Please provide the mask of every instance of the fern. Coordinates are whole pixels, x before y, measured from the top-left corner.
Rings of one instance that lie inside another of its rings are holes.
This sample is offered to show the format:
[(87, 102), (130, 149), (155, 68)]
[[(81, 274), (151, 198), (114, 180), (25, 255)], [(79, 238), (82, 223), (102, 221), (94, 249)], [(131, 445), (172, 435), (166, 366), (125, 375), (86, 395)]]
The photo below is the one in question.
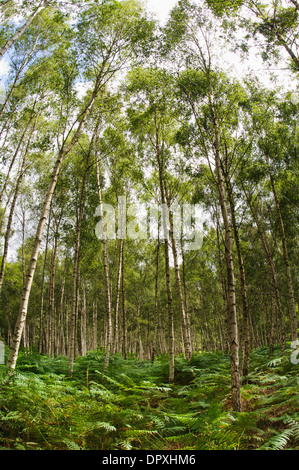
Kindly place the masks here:
[(260, 447), (259, 450), (282, 450), (286, 449), (291, 439), (294, 439), (298, 444), (299, 440), (299, 422), (291, 418), (287, 418), (284, 422), (287, 426), (285, 430), (279, 434), (274, 436), (267, 442)]
[[(21, 358), (21, 366), (10, 379), (0, 369), (0, 448), (9, 449), (22, 448), (27, 449), (68, 450), (112, 450), (151, 449), (155, 450), (176, 449), (226, 450), (241, 449), (292, 449), (298, 447), (299, 431), (298, 414), (298, 368), (289, 365), (287, 361), (275, 357), (269, 362), (268, 350), (264, 348), (252, 354), (249, 383), (242, 388), (243, 413), (234, 413), (231, 409), (231, 399), (229, 357), (214, 353), (195, 355), (188, 365), (183, 357), (176, 359), (177, 382), (171, 385), (166, 384), (168, 373), (168, 357), (159, 357), (153, 365), (149, 360), (140, 362), (132, 356), (126, 362), (118, 355), (112, 358), (107, 372), (101, 372), (105, 356), (100, 352), (92, 353), (76, 361), (72, 380), (66, 375), (68, 364), (64, 357), (52, 359), (44, 356), (28, 355)], [(85, 375), (88, 369), (88, 382)]]
[(64, 439), (63, 441), (66, 445), (68, 450), (76, 451), (81, 450), (80, 446), (79, 446), (74, 442), (69, 439)]
[(116, 427), (112, 425), (111, 424), (106, 422), (101, 422), (99, 421), (92, 424), (92, 428), (95, 430), (96, 429), (102, 429), (107, 432), (116, 432)]
[(121, 383), (117, 381), (111, 377), (97, 370), (95, 372), (103, 378), (108, 382), (113, 385), (120, 389), (127, 390), (127, 387), (125, 386)]

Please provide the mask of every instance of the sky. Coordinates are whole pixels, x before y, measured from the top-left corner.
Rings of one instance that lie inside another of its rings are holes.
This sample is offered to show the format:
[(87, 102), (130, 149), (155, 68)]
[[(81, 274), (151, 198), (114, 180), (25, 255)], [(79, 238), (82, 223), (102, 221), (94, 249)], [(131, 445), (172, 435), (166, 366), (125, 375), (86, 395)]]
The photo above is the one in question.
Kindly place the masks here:
[[(256, 54), (256, 50), (253, 50), (249, 56), (248, 60), (243, 63), (240, 62), (240, 58), (237, 54), (227, 52), (222, 58), (222, 64), (223, 68), (229, 70), (230, 75), (238, 78), (252, 70), (257, 74), (266, 87), (272, 88), (273, 84), (271, 78), (261, 57)], [(155, 14), (162, 24), (166, 22), (171, 9), (176, 5), (178, 0), (144, 0), (145, 3), (148, 9)], [(276, 77), (275, 84), (279, 83), (279, 85), (292, 91), (298, 92), (296, 85), (293, 80), (293, 77), (285, 69), (282, 74), (279, 70), (275, 73)]]
[(8, 73), (9, 67), (7, 61), (4, 59), (3, 58), (0, 62), (0, 78), (4, 76)]
[(156, 14), (160, 21), (164, 23), (167, 18), (170, 11), (175, 5), (177, 2), (177, 0), (145, 0), (145, 2), (149, 10)]
[[(143, 0), (148, 10), (152, 12), (163, 25), (166, 22), (169, 14), (172, 8), (177, 4), (177, 0)], [(235, 71), (240, 72), (240, 68), (241, 64), (238, 62), (239, 58), (235, 56), (231, 55), (228, 59), (229, 65), (231, 68), (231, 72)], [(257, 57), (253, 57), (249, 62), (249, 65), (259, 73), (264, 74), (263, 65), (260, 59), (257, 64)], [(8, 72), (9, 68), (8, 63), (4, 58), (0, 62), (0, 81), (3, 81)], [(265, 85), (271, 86), (270, 82)]]
[[(161, 23), (165, 23), (166, 20), (170, 11), (175, 5), (177, 2), (177, 0), (144, 0), (147, 7), (150, 11), (154, 13), (161, 22)], [(8, 72), (8, 64), (6, 60), (2, 59), (0, 62), (0, 79), (5, 76)]]

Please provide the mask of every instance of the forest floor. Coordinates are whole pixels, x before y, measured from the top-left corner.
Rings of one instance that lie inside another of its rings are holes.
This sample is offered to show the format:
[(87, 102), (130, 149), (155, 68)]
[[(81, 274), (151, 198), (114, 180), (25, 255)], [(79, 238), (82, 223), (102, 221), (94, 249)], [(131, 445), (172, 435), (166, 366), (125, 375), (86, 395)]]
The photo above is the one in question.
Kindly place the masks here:
[(103, 372), (104, 354), (100, 351), (90, 353), (85, 357), (79, 357), (75, 364), (73, 378), (68, 377), (68, 360), (63, 357), (50, 358), (26, 352), (21, 353), (16, 371), (13, 377), (8, 378), (5, 366), (0, 366), (0, 450), (217, 450), (299, 450), (299, 366), (291, 363), (291, 350), (287, 349), (285, 357), (281, 358), (278, 349), (270, 360), (268, 348), (262, 348), (251, 353), (251, 369), (247, 384), (242, 385), (242, 413), (232, 412), (231, 404), (229, 356), (218, 353), (195, 354), (189, 364), (182, 357), (176, 358), (175, 383), (171, 386), (167, 383), (168, 365), (166, 356), (157, 358), (154, 364), (131, 357), (125, 361), (118, 355), (112, 358), (108, 372)]

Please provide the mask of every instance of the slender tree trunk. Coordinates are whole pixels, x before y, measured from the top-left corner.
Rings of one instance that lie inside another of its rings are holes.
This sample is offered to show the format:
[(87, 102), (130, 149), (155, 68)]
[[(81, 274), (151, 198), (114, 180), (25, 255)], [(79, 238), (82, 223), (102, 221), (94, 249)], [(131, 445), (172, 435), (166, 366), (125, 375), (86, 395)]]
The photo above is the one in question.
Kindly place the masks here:
[(26, 210), (23, 204), (23, 203), (22, 199), (20, 205), (21, 206), (22, 214), (22, 263), (23, 281), (23, 285), (25, 284), (26, 276), (26, 269), (25, 250), (25, 245), (26, 219)]
[(124, 248), (122, 254), (121, 276), (121, 280), (122, 302), (122, 354), (125, 360), (126, 358), (127, 360), (128, 342), (127, 321), (126, 299), (125, 287), (124, 270)]
[(65, 350), (64, 329), (64, 303), (65, 283), (65, 276), (64, 274), (62, 281), (60, 300), (60, 303), (58, 317), (58, 341), (56, 354), (60, 354), (64, 355), (65, 354)]
[(25, 23), (6, 43), (0, 50), (0, 59), (1, 59), (8, 49), (15, 44), (30, 25), (34, 19), (39, 13), (42, 9), (47, 7), (52, 1), (53, 0), (49, 0), (47, 1), (42, 1), (38, 6), (36, 10), (30, 15)]
[(278, 311), (279, 320), (280, 324), (280, 339), (282, 351), (282, 357), (285, 353), (285, 333), (283, 319), (283, 312), (280, 293), (276, 268), (274, 262), (272, 258), (271, 252), (267, 238), (262, 228), (260, 219), (257, 213), (254, 209), (253, 204), (248, 194), (243, 185), (242, 184), (242, 188), (245, 195), (251, 212), (257, 226), (258, 231), (264, 250), (268, 264), (271, 279), (273, 288), (275, 293)]
[(217, 239), (218, 255), (219, 268), (220, 272), (221, 280), (222, 294), (224, 313), (224, 331), (225, 353), (227, 354), (229, 350), (228, 325), (229, 318), (228, 309), (228, 298), (225, 277), (223, 273), (224, 267), (223, 269), (222, 253), (220, 241), (220, 227), (217, 206), (215, 209), (217, 225), (216, 228)]
[(139, 359), (141, 362), (144, 358), (144, 350), (142, 342), (141, 332), (140, 325), (140, 298), (137, 303), (137, 341), (138, 347)]
[(11, 188), (8, 196), (4, 210), (1, 215), (0, 222), (0, 234), (1, 236), (2, 232), (4, 224), (7, 211), (10, 206), (10, 203), (13, 196), (15, 192), (15, 186)]
[(265, 300), (263, 292), (261, 292), (261, 301), (265, 318), (265, 337), (266, 345), (269, 345), (270, 343), (270, 336), (271, 322), (271, 318), (269, 318), (267, 302), (265, 302)]
[(13, 0), (2, 0), (1, 6), (0, 19), (1, 23), (8, 22), (15, 16), (15, 11), (7, 15), (5, 14), (11, 6), (11, 4)]
[[(107, 369), (109, 365), (110, 354), (112, 341), (112, 323), (111, 304), (110, 289), (109, 274), (108, 253), (108, 249), (107, 242), (104, 233), (102, 238), (103, 250), (103, 257), (104, 273), (105, 283), (106, 305), (106, 313), (107, 323), (105, 351), (105, 355), (104, 368)], [(103, 217), (102, 192), (101, 183), (101, 179), (99, 163), (98, 154), (96, 149), (96, 164), (97, 182), (99, 205), (99, 209), (100, 221), (102, 221)]]
[[(51, 259), (50, 271), (49, 288), (49, 309), (48, 313), (49, 317), (49, 330), (48, 334), (49, 340), (49, 348), (48, 353), (50, 357), (54, 357), (54, 341), (55, 307), (55, 277), (57, 254), (57, 232), (55, 229), (54, 236), (54, 242), (52, 254)], [(58, 225), (57, 231), (59, 227)]]
[(165, 195), (169, 211), (170, 238), (171, 240), (174, 263), (175, 275), (178, 298), (181, 317), (182, 334), (185, 354), (187, 361), (190, 361), (192, 355), (190, 331), (188, 328), (186, 317), (184, 302), (182, 291), (180, 275), (176, 242), (174, 236), (174, 229), (173, 214), (171, 210), (170, 201), (167, 188), (165, 180), (164, 181)]
[(150, 360), (152, 358), (153, 352), (152, 336), (151, 335), (152, 330), (151, 317), (151, 312), (149, 308), (147, 314), (147, 319), (148, 323), (147, 326), (146, 351), (146, 359)]
[(243, 258), (241, 250), (238, 228), (237, 228), (235, 212), (235, 204), (231, 184), (226, 174), (226, 184), (228, 197), (230, 205), (232, 225), (233, 226), (235, 243), (237, 252), (239, 268), (239, 274), (241, 290), (243, 313), (243, 337), (244, 347), (243, 370), (243, 376), (245, 381), (249, 373), (250, 355), (250, 347), (249, 324), (249, 309), (247, 296), (247, 292), (246, 277)]
[(165, 255), (165, 261), (166, 281), (166, 285), (168, 304), (168, 321), (169, 343), (169, 381), (170, 383), (174, 382), (174, 359), (175, 355), (174, 348), (174, 317), (172, 297), (171, 284), (170, 273), (169, 250), (169, 245), (168, 240), (165, 239), (164, 243)]
[(72, 301), (71, 306), (70, 329), (70, 336), (69, 359), (70, 363), (69, 370), (71, 376), (73, 371), (74, 362), (76, 358), (76, 344), (77, 338), (76, 319), (76, 315), (78, 296), (77, 297), (78, 287), (78, 281), (79, 259), (80, 237), (81, 224), (77, 216), (77, 230), (75, 250), (73, 269), (72, 282)]
[(190, 338), (191, 351), (193, 351), (192, 330), (191, 331), (192, 317), (191, 312), (189, 312), (188, 299), (188, 294), (186, 280), (186, 275), (185, 256), (183, 238), (183, 231), (182, 229), (181, 238), (181, 245), (182, 267), (182, 280), (184, 296), (184, 306), (185, 310), (186, 320), (187, 331), (189, 332)]
[(21, 337), (26, 319), (29, 299), (33, 278), (35, 271), (44, 228), (48, 215), (51, 203), (56, 186), (61, 167), (64, 160), (68, 154), (76, 144), (82, 132), (84, 125), (89, 114), (97, 94), (98, 88), (98, 82), (89, 102), (86, 107), (79, 125), (73, 137), (68, 145), (63, 145), (60, 151), (54, 167), (44, 202), (42, 212), (36, 232), (34, 244), (28, 269), (26, 279), (26, 283), (24, 287), (21, 304), (15, 327), (13, 340), (8, 359), (7, 364), (8, 369), (14, 370), (16, 365)]
[(98, 345), (97, 332), (97, 324), (98, 320), (97, 309), (97, 304), (96, 299), (93, 303), (93, 348), (91, 349), (96, 350), (97, 350)]
[(51, 210), (49, 213), (48, 221), (48, 225), (46, 238), (46, 242), (44, 258), (43, 271), (42, 276), (41, 297), (40, 312), (39, 333), (39, 344), (38, 349), (40, 354), (42, 353), (43, 331), (43, 321), (44, 311), (43, 313), (44, 307), (44, 294), (45, 278), (47, 259), (48, 252), (49, 234), (50, 226), (51, 214)]
[(16, 184), (14, 196), (10, 210), (6, 231), (4, 247), (4, 252), (3, 252), (1, 268), (0, 273), (0, 292), (1, 292), (4, 276), (5, 270), (8, 251), (9, 240), (11, 232), (12, 222), (16, 204), (18, 198), (21, 185), (24, 176), (27, 158), (32, 137), (36, 127), (37, 117), (35, 122), (30, 134), (23, 157), (22, 163), (19, 174)]
[(86, 356), (87, 351), (86, 344), (86, 338), (87, 324), (87, 320), (86, 313), (87, 315), (86, 308), (86, 292), (85, 285), (83, 285), (83, 297), (82, 301), (81, 318), (81, 354), (82, 356)]
[(26, 57), (23, 62), (17, 73), (17, 74), (8, 94), (6, 99), (1, 109), (0, 114), (0, 121), (2, 117), (8, 104), (13, 93), (16, 87), (22, 72), (28, 63), (36, 48), (37, 43), (40, 36), (41, 35), (38, 35), (33, 46), (31, 50)]
[(76, 358), (77, 330), (77, 323), (78, 301), (79, 281), (78, 277), (79, 269), (79, 257), (81, 237), (81, 230), (83, 219), (84, 204), (86, 187), (87, 175), (88, 173), (90, 157), (93, 143), (93, 138), (90, 144), (89, 151), (86, 159), (84, 172), (80, 194), (79, 205), (77, 212), (77, 216), (76, 239), (74, 259), (72, 282), (72, 299), (71, 322), (71, 331), (70, 354), (69, 358), (70, 364), (70, 373), (72, 376), (73, 370), (74, 362)]
[(220, 137), (218, 125), (216, 117), (213, 112), (213, 121), (215, 141), (214, 140), (215, 152), (215, 162), (219, 194), (219, 198), (225, 231), (225, 257), (227, 270), (228, 288), (229, 325), (230, 347), (230, 360), (231, 368), (232, 390), (232, 402), (234, 411), (240, 412), (242, 408), (241, 403), (240, 378), (239, 361), (239, 347), (236, 302), (234, 267), (232, 249), (232, 237), (231, 224), (229, 218), (227, 206), (225, 186), (221, 163), (220, 152)]
[(158, 163), (159, 171), (159, 176), (161, 199), (163, 207), (162, 224), (163, 222), (164, 240), (165, 262), (166, 288), (168, 303), (168, 323), (169, 345), (169, 381), (170, 383), (174, 382), (174, 359), (175, 355), (174, 332), (174, 320), (173, 303), (171, 285), (170, 272), (169, 249), (169, 243), (167, 237), (166, 214), (164, 209), (166, 206), (166, 198), (164, 184), (162, 158), (161, 150), (159, 143), (158, 130), (157, 128), (156, 139), (156, 154)]
[(14, 196), (10, 210), (6, 230), (4, 244), (4, 248), (1, 265), (0, 276), (0, 291), (1, 293), (4, 276), (7, 258), (9, 243), (11, 232), (13, 218), (16, 204), (19, 194), (20, 187), (24, 174), (24, 161), (17, 182), (15, 190)]
[(158, 315), (158, 287), (159, 271), (159, 267), (160, 245), (160, 239), (158, 235), (158, 240), (156, 250), (157, 250), (156, 257), (156, 261), (155, 282), (155, 301), (154, 322), (154, 337), (152, 355), (152, 362), (153, 364), (158, 350), (158, 334), (159, 330)]
[(270, 170), (270, 180), (273, 194), (280, 227), (282, 243), (285, 264), (287, 284), (288, 288), (288, 296), (290, 317), (291, 335), (291, 340), (296, 342), (297, 338), (297, 318), (295, 300), (292, 278), (287, 242), (285, 231), (284, 222), (282, 216), (281, 211), (274, 180)]
[[(9, 181), (10, 175), (15, 163), (17, 157), (22, 146), (24, 140), (26, 136), (28, 130), (33, 119), (33, 115), (28, 121), (20, 140), (19, 141), (16, 149), (11, 160), (2, 189), (1, 188), (0, 199), (0, 205), (2, 205), (5, 194)], [(31, 134), (32, 136), (32, 131)]]
[(78, 334), (79, 313), (80, 297), (80, 263), (78, 260), (77, 284), (77, 287), (75, 299), (75, 329), (74, 327), (75, 332), (74, 351), (74, 358), (76, 358), (79, 353)]
[(269, 352), (270, 356), (273, 356), (275, 343), (276, 329), (277, 319), (277, 315), (276, 298), (274, 290), (272, 286), (271, 301), (271, 328), (270, 345)]
[(119, 302), (120, 298), (121, 278), (122, 262), (123, 254), (122, 256), (124, 242), (122, 238), (119, 243), (119, 257), (118, 270), (116, 288), (116, 297), (115, 304), (114, 321), (113, 342), (112, 354), (114, 355), (117, 351), (119, 346), (118, 342), (119, 334), (118, 330), (119, 322)]

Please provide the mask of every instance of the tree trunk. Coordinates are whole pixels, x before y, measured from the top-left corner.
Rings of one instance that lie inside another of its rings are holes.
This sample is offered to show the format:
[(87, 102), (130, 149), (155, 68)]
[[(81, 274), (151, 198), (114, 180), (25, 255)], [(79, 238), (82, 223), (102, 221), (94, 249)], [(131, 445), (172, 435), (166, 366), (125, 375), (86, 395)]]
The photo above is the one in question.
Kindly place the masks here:
[(264, 250), (268, 264), (272, 284), (275, 294), (277, 304), (279, 321), (280, 323), (280, 339), (282, 351), (282, 357), (285, 353), (285, 333), (283, 319), (283, 312), (278, 281), (277, 273), (276, 268), (274, 262), (272, 258), (271, 252), (267, 238), (263, 230), (261, 225), (261, 221), (257, 213), (254, 209), (253, 204), (248, 194), (243, 185), (242, 184), (242, 188), (245, 195), (251, 212), (257, 226), (257, 228)]
[(156, 140), (156, 155), (158, 163), (159, 171), (159, 176), (161, 199), (163, 206), (163, 216), (162, 214), (163, 222), (164, 240), (165, 262), (165, 269), (166, 287), (168, 303), (168, 322), (169, 344), (169, 381), (170, 383), (174, 382), (174, 359), (175, 355), (174, 332), (174, 318), (173, 305), (171, 285), (170, 272), (169, 249), (169, 243), (167, 238), (166, 215), (165, 211), (166, 203), (166, 198), (164, 184), (164, 175), (162, 162), (161, 157), (162, 159), (161, 151), (159, 143), (158, 131), (157, 129)]
[(79, 269), (79, 257), (81, 237), (81, 230), (83, 218), (84, 204), (86, 187), (87, 173), (88, 173), (90, 157), (93, 143), (93, 139), (90, 144), (89, 151), (86, 159), (84, 172), (80, 194), (79, 205), (77, 212), (77, 216), (76, 239), (74, 259), (72, 282), (72, 299), (71, 322), (71, 330), (70, 353), (69, 357), (70, 365), (70, 373), (72, 376), (74, 363), (76, 359), (76, 354), (77, 346), (76, 348), (77, 338), (77, 323), (78, 301), (79, 281), (78, 277)]
[(271, 299), (271, 330), (270, 345), (269, 352), (270, 356), (273, 356), (275, 343), (276, 331), (277, 317), (277, 313), (276, 298), (274, 290), (272, 286)]
[[(33, 119), (33, 114), (30, 119), (28, 121), (20, 140), (14, 153), (8, 169), (8, 171), (6, 175), (5, 181), (1, 190), (0, 197), (0, 205), (2, 205), (6, 189), (9, 182), (10, 174), (15, 163), (17, 157), (22, 145), (25, 138), (28, 130)], [(32, 131), (31, 134), (32, 136)]]
[(92, 349), (95, 350), (97, 350), (98, 345), (97, 338), (97, 323), (98, 319), (97, 310), (97, 303), (95, 300), (93, 303), (93, 326), (92, 330), (93, 334), (93, 345)]
[(249, 310), (247, 294), (246, 276), (245, 271), (243, 258), (241, 250), (240, 243), (239, 234), (236, 222), (235, 210), (235, 206), (231, 183), (226, 174), (226, 184), (231, 213), (231, 217), (238, 259), (239, 269), (239, 274), (241, 290), (243, 313), (243, 341), (244, 345), (243, 372), (243, 376), (245, 380), (248, 376), (249, 372), (250, 356), (250, 347), (249, 324)]
[(40, 312), (39, 333), (39, 345), (38, 349), (40, 354), (42, 353), (43, 331), (43, 321), (44, 311), (43, 313), (44, 305), (44, 294), (45, 278), (47, 259), (48, 252), (49, 234), (51, 215), (51, 211), (49, 212), (48, 225), (46, 239), (46, 244), (45, 249), (44, 260), (42, 277), (41, 296)]
[(238, 328), (237, 319), (235, 286), (234, 267), (232, 249), (232, 237), (231, 224), (229, 218), (226, 199), (226, 194), (224, 180), (221, 163), (220, 152), (220, 135), (216, 117), (213, 113), (213, 121), (215, 141), (214, 140), (215, 152), (215, 162), (217, 178), (217, 182), (219, 193), (219, 199), (225, 231), (225, 256), (227, 272), (228, 288), (229, 331), (230, 343), (230, 361), (231, 369), (232, 391), (232, 403), (234, 411), (240, 412), (242, 408), (241, 405), (240, 379), (239, 360)]
[(11, 232), (12, 222), (15, 208), (19, 193), (20, 188), (24, 175), (26, 169), (25, 167), (32, 137), (36, 127), (37, 117), (31, 131), (29, 137), (23, 157), (22, 163), (19, 174), (16, 184), (13, 201), (10, 209), (10, 213), (8, 219), (7, 227), (6, 231), (3, 256), (2, 257), (2, 261), (0, 275), (0, 292), (1, 292), (3, 281), (6, 263), (8, 251), (9, 240)]
[(47, 7), (52, 1), (53, 0), (50, 0), (46, 1), (42, 1), (37, 8), (28, 18), (24, 25), (16, 32), (12, 38), (8, 40), (4, 46), (0, 49), (0, 59), (1, 59), (8, 49), (15, 44), (30, 25), (34, 19), (42, 9)]
[(169, 245), (168, 240), (165, 239), (164, 243), (165, 255), (165, 263), (166, 281), (166, 285), (168, 304), (168, 321), (169, 343), (169, 381), (170, 383), (174, 382), (174, 359), (175, 355), (174, 348), (174, 316), (172, 300), (171, 282), (170, 275), (169, 251)]
[[(104, 368), (106, 371), (109, 365), (110, 354), (112, 342), (112, 325), (111, 302), (110, 291), (109, 274), (108, 253), (108, 249), (107, 242), (104, 233), (102, 238), (103, 250), (103, 260), (104, 270), (105, 286), (106, 308), (106, 316), (107, 320), (106, 327), (107, 327), (106, 334), (105, 355)], [(96, 149), (96, 164), (97, 184), (99, 204), (99, 208), (100, 222), (103, 218), (102, 192), (101, 183), (101, 179), (99, 163), (98, 154)]]
[(87, 320), (86, 313), (87, 315), (86, 308), (86, 292), (85, 285), (83, 285), (83, 297), (82, 301), (81, 318), (81, 355), (85, 357), (87, 353), (86, 342)]
[(172, 246), (172, 250), (174, 262), (175, 275), (178, 298), (181, 317), (181, 321), (182, 333), (184, 348), (186, 359), (189, 362), (191, 359), (192, 354), (190, 329), (188, 327), (186, 317), (184, 301), (182, 291), (178, 259), (176, 241), (174, 237), (174, 231), (173, 214), (170, 207), (170, 200), (165, 180), (164, 178), (165, 195), (169, 211), (170, 237)]
[(42, 212), (36, 232), (34, 244), (28, 269), (19, 312), (15, 327), (13, 340), (8, 359), (7, 366), (9, 370), (14, 370), (16, 365), (21, 338), (26, 319), (29, 299), (33, 278), (35, 271), (44, 228), (48, 216), (51, 203), (56, 186), (61, 167), (64, 160), (68, 154), (76, 144), (80, 136), (89, 113), (96, 97), (98, 89), (98, 83), (97, 83), (93, 94), (86, 107), (79, 125), (71, 141), (68, 145), (64, 144), (60, 151), (54, 167), (43, 206)]
[(114, 324), (113, 339), (113, 343), (112, 354), (114, 355), (118, 350), (119, 346), (118, 342), (119, 334), (118, 330), (119, 322), (119, 306), (120, 294), (121, 280), (122, 262), (123, 254), (122, 256), (124, 242), (121, 238), (119, 245), (120, 245), (119, 250), (119, 255), (118, 272), (117, 276), (116, 293), (115, 309), (114, 316)]
[(220, 239), (220, 227), (217, 207), (215, 207), (216, 219), (217, 223), (216, 230), (217, 237), (218, 257), (219, 267), (221, 280), (222, 296), (223, 301), (224, 317), (224, 341), (225, 345), (224, 350), (227, 355), (229, 348), (229, 344), (228, 323), (229, 319), (228, 308), (228, 298), (226, 282), (225, 277), (223, 273), (224, 267), (223, 268), (222, 253)]
[(159, 270), (159, 266), (160, 244), (160, 238), (158, 238), (158, 240), (156, 250), (157, 250), (156, 257), (156, 261), (155, 282), (155, 300), (154, 321), (154, 337), (153, 344), (152, 357), (151, 359), (153, 364), (157, 354), (158, 348), (158, 335), (159, 331), (158, 312), (158, 288)]
[(279, 222), (281, 234), (285, 265), (288, 290), (289, 311), (290, 315), (291, 337), (292, 342), (297, 340), (297, 318), (295, 300), (292, 278), (291, 270), (288, 251), (287, 242), (285, 231), (284, 223), (281, 212), (278, 198), (274, 181), (271, 171), (270, 172), (270, 179), (272, 190), (274, 196), (275, 204)]
[(65, 276), (64, 274), (62, 281), (60, 300), (60, 303), (58, 317), (58, 337), (56, 354), (60, 354), (64, 355), (65, 353), (65, 348), (64, 327), (64, 303), (65, 281)]
[(6, 99), (1, 109), (0, 114), (0, 121), (8, 104), (12, 95), (12, 94), (16, 87), (22, 72), (26, 66), (35, 50), (37, 43), (38, 40), (40, 35), (38, 35), (33, 46), (31, 50), (26, 57), (23, 62), (17, 73), (17, 74), (8, 94)]
[(58, 245), (57, 240), (57, 236), (59, 229), (59, 225), (58, 223), (53, 234), (54, 238), (54, 242), (52, 254), (51, 259), (50, 271), (49, 286), (49, 307), (48, 311), (49, 319), (49, 330), (48, 334), (49, 338), (49, 348), (48, 353), (50, 357), (54, 357), (54, 350), (55, 334), (54, 330), (55, 324), (55, 275), (56, 269), (57, 251)]
[(140, 361), (142, 361), (144, 358), (144, 350), (142, 342), (141, 332), (140, 323), (140, 300), (138, 300), (137, 305), (137, 336), (138, 352), (138, 356)]
[(16, 204), (19, 194), (20, 187), (24, 174), (24, 167), (25, 159), (21, 168), (19, 177), (18, 178), (10, 211), (7, 224), (4, 243), (4, 248), (2, 258), (0, 273), (0, 291), (1, 293), (4, 276), (7, 258), (9, 242), (11, 231), (13, 218)]
[(192, 321), (192, 316), (190, 311), (189, 313), (188, 298), (188, 294), (186, 280), (186, 276), (185, 257), (183, 239), (183, 229), (181, 235), (181, 241), (180, 239), (181, 245), (182, 267), (182, 280), (184, 296), (184, 304), (186, 319), (186, 326), (190, 336), (190, 341), (191, 351), (193, 351), (192, 331), (191, 327)]
[(127, 326), (127, 320), (126, 299), (125, 287), (124, 272), (124, 248), (122, 254), (121, 276), (121, 280), (122, 302), (122, 354), (125, 360), (126, 358), (127, 360), (128, 343)]

